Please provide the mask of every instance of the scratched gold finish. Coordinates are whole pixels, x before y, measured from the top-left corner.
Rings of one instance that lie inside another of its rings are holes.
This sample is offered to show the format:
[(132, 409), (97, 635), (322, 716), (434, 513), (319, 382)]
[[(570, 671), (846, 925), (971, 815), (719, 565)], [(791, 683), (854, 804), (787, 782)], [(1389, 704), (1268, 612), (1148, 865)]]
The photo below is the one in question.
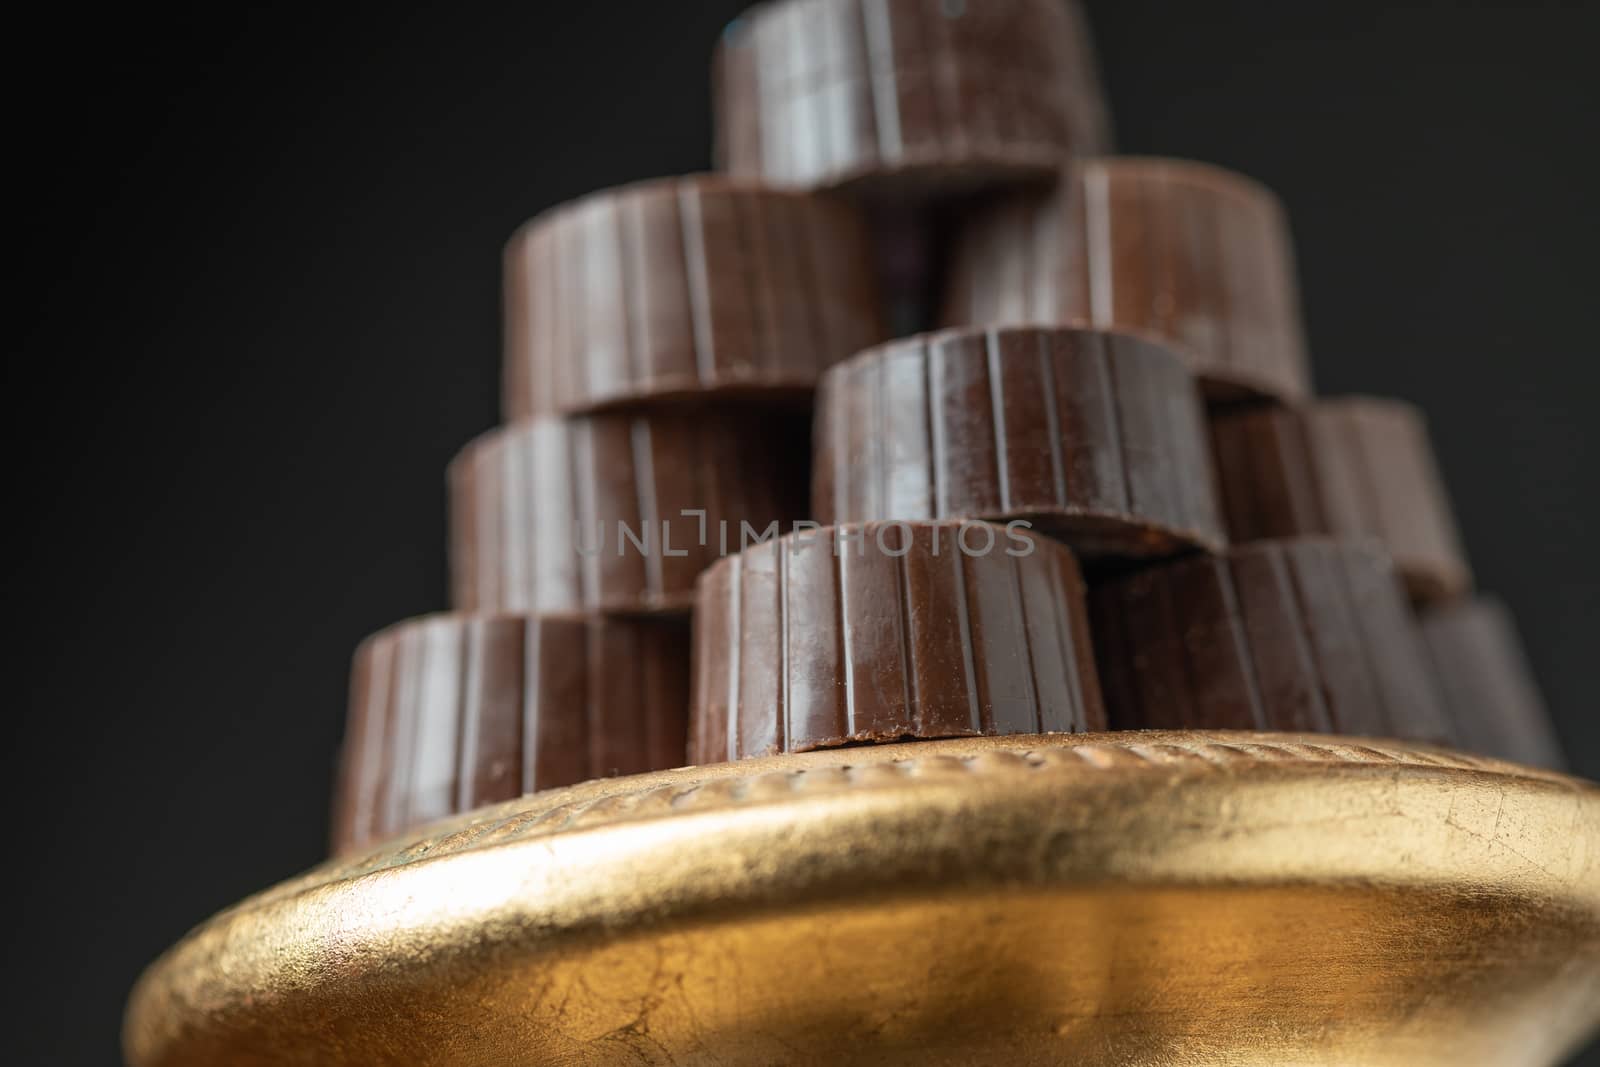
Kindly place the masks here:
[(1600, 1021), (1600, 788), (1573, 778), (1417, 746), (1302, 735), (1183, 732), (971, 739), (836, 750), (606, 780), (523, 798), (436, 826), (427, 837), (332, 862), (211, 918), (155, 962), (134, 989), (125, 1021), (125, 1048), (134, 1067), (237, 1064), (636, 1064), (1539, 1065), (1552, 1064)]

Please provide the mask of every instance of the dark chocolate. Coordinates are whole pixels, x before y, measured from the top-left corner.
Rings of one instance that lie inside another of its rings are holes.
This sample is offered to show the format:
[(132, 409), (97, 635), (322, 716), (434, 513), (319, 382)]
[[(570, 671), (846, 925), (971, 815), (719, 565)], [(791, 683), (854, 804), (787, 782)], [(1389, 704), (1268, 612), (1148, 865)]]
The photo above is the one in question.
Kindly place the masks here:
[(893, 523), (850, 524), (800, 532), (752, 547), (711, 567), (700, 579), (696, 605), (690, 755), (698, 763), (867, 742), (1102, 729), (1105, 721), (1089, 643), (1079, 571), (1070, 550), (1048, 539), (986, 523)]
[(808, 430), (803, 415), (769, 412), (761, 415), (666, 412), (652, 415), (607, 414), (527, 419), (490, 431), (469, 444), (450, 466), (452, 602), (457, 610), (535, 612), (595, 610), (626, 612), (686, 612), (692, 603), (694, 579), (731, 545), (737, 547), (743, 523), (760, 532), (804, 514), (804, 453)]
[(1564, 770), (1565, 762), (1551, 719), (1536, 685), (1509, 611), (1496, 599), (1478, 595), (1427, 608), (1420, 613), (1421, 630), (1460, 748), (1466, 751), (1556, 770)]
[(1212, 416), (1212, 433), (1229, 533), (1235, 542), (1303, 535), (1370, 536), (1384, 543), (1414, 599), (1433, 602), (1459, 595), (1471, 588), (1472, 577), (1459, 542), (1450, 503), (1436, 464), (1421, 410), (1400, 401), (1363, 397), (1318, 400), (1297, 408), (1260, 407), (1222, 410)]
[(730, 172), (804, 188), (846, 188), (897, 197), (1047, 177), (1071, 154), (1100, 154), (1109, 150), (1108, 120), (1087, 30), (1078, 4), (1053, 0), (782, 0), (755, 7), (726, 29), (717, 51), (714, 74), (719, 166)]
[(1394, 737), (1448, 744), (1452, 736), (1411, 615), (1388, 558), (1375, 543), (1311, 538), (1237, 545), (1223, 554), (1166, 563), (1098, 584), (1089, 598), (1097, 656), (1111, 726), (1116, 729), (1224, 729), (1298, 731)]
[(1085, 161), (1069, 169), (1054, 194), (1017, 194), (973, 215), (956, 242), (944, 316), (946, 325), (1079, 323), (1146, 334), (1173, 344), (1187, 358), (1210, 398), (1235, 399), (1245, 396), (1300, 397), (1309, 393), (1309, 375), (1290, 240), (1282, 208), (1271, 192), (1248, 178), (1205, 164), (1159, 159), (1113, 158)]
[(1225, 541), (1208, 453), (1202, 404), (1193, 377), (1172, 350), (1142, 338), (1084, 329), (1014, 327), (940, 332), (884, 344), (837, 365), (824, 375), (819, 392), (811, 511), (823, 523), (932, 518), (1020, 519), (1065, 542), (1082, 555), (1148, 557), (1199, 547), (1217, 550)]
[(579, 617), (474, 616), (439, 614), (408, 620), (372, 635), (359, 647), (353, 663), (350, 707), (334, 816), (334, 850), (341, 853), (471, 808), (601, 776), (664, 769), (684, 764), (690, 630), (682, 621)]
[(568, 413), (705, 397), (808, 398), (822, 368), (884, 337), (865, 224), (850, 206), (713, 175), (656, 180), (600, 192), (544, 212), (515, 233), (505, 251), (505, 367), (503, 407), (508, 419), (540, 413)]

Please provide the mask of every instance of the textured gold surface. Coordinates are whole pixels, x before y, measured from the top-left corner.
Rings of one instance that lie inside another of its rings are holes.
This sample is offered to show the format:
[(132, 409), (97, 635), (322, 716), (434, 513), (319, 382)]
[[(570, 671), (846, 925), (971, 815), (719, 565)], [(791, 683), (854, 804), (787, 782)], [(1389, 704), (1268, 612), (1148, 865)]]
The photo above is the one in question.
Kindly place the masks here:
[(935, 1063), (1548, 1065), (1600, 1020), (1600, 789), (1571, 778), (1425, 748), (1294, 735), (1149, 733), (944, 741), (821, 752), (608, 780), (525, 798), (438, 826), (427, 838), (328, 864), (216, 915), (154, 963), (133, 991), (124, 1030), (132, 1064), (931, 1064)]

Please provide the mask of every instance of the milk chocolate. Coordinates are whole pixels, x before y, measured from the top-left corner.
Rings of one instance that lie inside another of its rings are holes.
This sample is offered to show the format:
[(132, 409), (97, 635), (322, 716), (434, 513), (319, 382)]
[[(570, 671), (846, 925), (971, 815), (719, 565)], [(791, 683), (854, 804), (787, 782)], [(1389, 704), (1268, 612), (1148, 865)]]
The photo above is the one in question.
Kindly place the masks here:
[(651, 181), (593, 194), (536, 216), (513, 236), (505, 251), (505, 368), (503, 406), (508, 419), (539, 413), (567, 413), (705, 397), (808, 398), (821, 369), (884, 336), (864, 223), (850, 206), (713, 175)]
[(530, 792), (604, 776), (670, 768), (684, 763), (690, 631), (682, 621), (558, 616), (476, 616), (436, 614), (402, 622), (369, 637), (357, 650), (352, 671), (351, 699), (334, 815), (334, 848), (337, 853), (397, 834), (438, 818)]
[(1509, 611), (1496, 599), (1477, 595), (1424, 609), (1420, 616), (1421, 629), (1459, 745), (1462, 750), (1556, 770), (1564, 770), (1565, 762), (1550, 718), (1534, 680)]
[(1218, 411), (1212, 417), (1212, 431), (1229, 534), (1236, 541), (1314, 534), (1376, 538), (1386, 545), (1414, 600), (1434, 601), (1459, 595), (1471, 587), (1472, 578), (1457, 535), (1450, 503), (1436, 465), (1421, 410), (1401, 401), (1362, 397), (1318, 400), (1297, 408), (1259, 407)]
[(944, 318), (947, 325), (1076, 322), (1146, 333), (1175, 345), (1188, 360), (1210, 398), (1225, 400), (1251, 396), (1294, 398), (1309, 393), (1309, 377), (1289, 235), (1282, 208), (1269, 190), (1240, 175), (1204, 164), (1162, 159), (1112, 158), (1087, 161), (1072, 167), (1052, 194), (1012, 196), (974, 214), (959, 237), (953, 257)]
[(1237, 545), (1222, 554), (1165, 563), (1097, 585), (1090, 600), (1100, 674), (1112, 728), (1284, 730), (1396, 737), (1448, 744), (1452, 736), (1413, 621), (1387, 557), (1375, 543), (1308, 538)]
[(1139, 337), (1081, 328), (1014, 327), (947, 331), (886, 343), (835, 366), (825, 374), (819, 391), (812, 510), (821, 523), (895, 519), (970, 518), (1022, 520), (1066, 542), (1081, 555), (1147, 557), (1198, 547), (1216, 550), (1225, 540), (1207, 446), (1204, 415), (1193, 376), (1169, 348)]
[(868, 742), (1103, 729), (1105, 720), (1084, 615), (1083, 590), (1076, 562), (1065, 546), (1025, 531), (976, 522), (889, 522), (806, 529), (747, 549), (716, 564), (702, 576), (697, 591), (691, 707), (690, 759), (699, 763)]
[(1098, 154), (1109, 150), (1108, 120), (1087, 30), (1078, 4), (1053, 0), (782, 0), (755, 7), (726, 29), (717, 51), (714, 70), (718, 161), (723, 170), (799, 187), (862, 190), (895, 197), (1048, 177), (1069, 154)]
[(767, 413), (760, 415), (666, 412), (652, 415), (609, 414), (532, 418), (491, 430), (468, 445), (450, 466), (452, 603), (458, 610), (533, 612), (604, 610), (616, 612), (687, 612), (692, 602), (695, 576), (739, 540), (743, 525), (760, 532), (804, 514), (806, 423), (803, 414)]

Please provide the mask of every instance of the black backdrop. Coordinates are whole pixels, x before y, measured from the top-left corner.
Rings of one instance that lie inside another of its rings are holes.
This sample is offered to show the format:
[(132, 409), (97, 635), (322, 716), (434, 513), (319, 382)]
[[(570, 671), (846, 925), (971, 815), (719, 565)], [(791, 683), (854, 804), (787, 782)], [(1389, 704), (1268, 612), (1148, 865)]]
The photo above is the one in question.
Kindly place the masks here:
[[(21, 549), (10, 556), (11, 653), (9, 878), (27, 910), (10, 937), (21, 1063), (114, 1063), (120, 1002), (140, 966), (205, 914), (319, 859), (349, 650), (369, 630), (443, 604), (443, 467), (457, 446), (495, 421), (498, 248), (514, 226), (535, 211), (598, 186), (706, 166), (709, 141), (706, 56), (737, 4), (652, 1), (624, 16), (600, 4), (280, 13), (229, 5), (158, 16), (66, 14), (13, 40), (38, 69), (14, 95), (12, 176), (20, 178), (21, 353), (8, 362), (8, 408), (23, 428), (12, 451)], [(1600, 778), (1594, 673), (1600, 581), (1595, 227), (1598, 8), (1539, 6), (1111, 0), (1091, 7), (1123, 150), (1205, 158), (1261, 177), (1284, 195), (1295, 223), (1319, 386), (1395, 394), (1426, 404), (1478, 576), (1514, 605), (1576, 769)]]

